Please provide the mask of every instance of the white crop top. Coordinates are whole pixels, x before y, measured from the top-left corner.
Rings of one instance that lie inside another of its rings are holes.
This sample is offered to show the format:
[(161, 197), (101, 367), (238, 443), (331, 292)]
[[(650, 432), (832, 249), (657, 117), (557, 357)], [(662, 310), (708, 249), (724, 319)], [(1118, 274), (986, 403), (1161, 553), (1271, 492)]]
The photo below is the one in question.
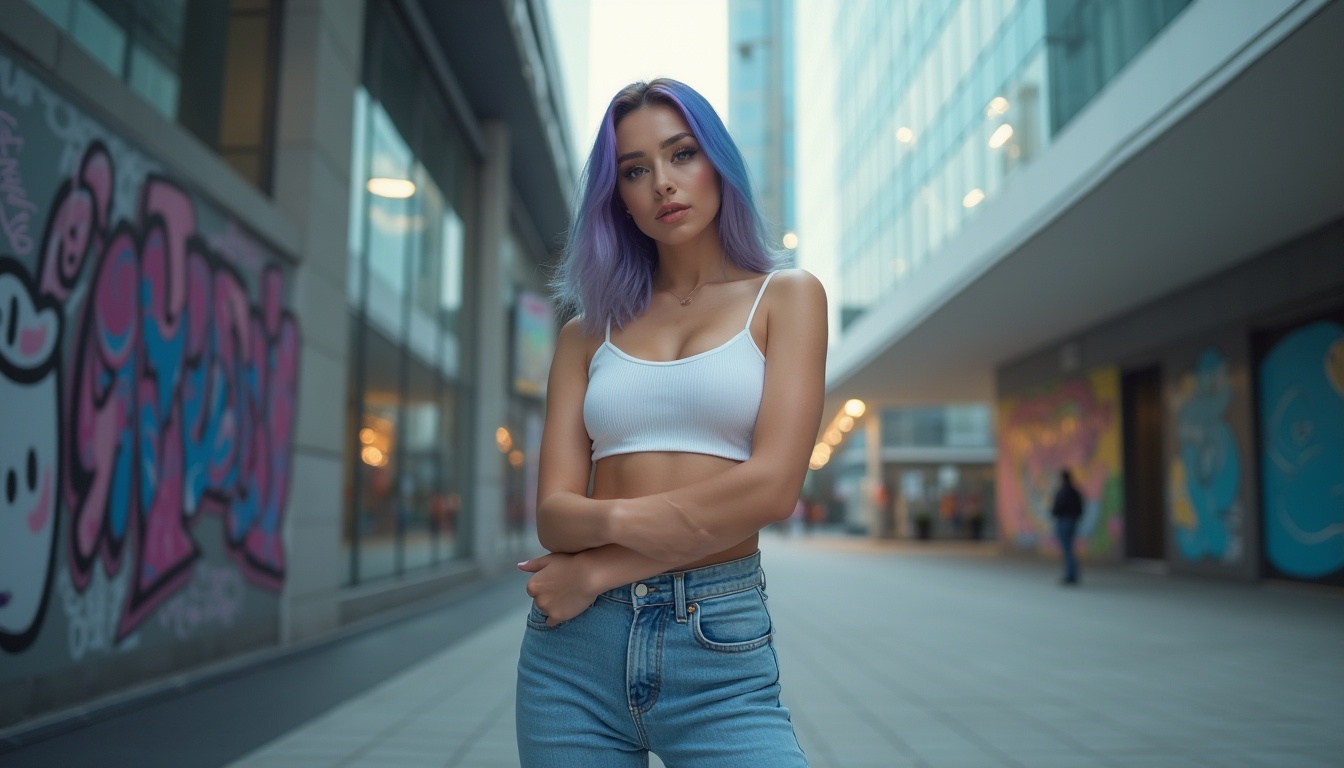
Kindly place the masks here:
[(743, 462), (751, 455), (753, 434), (764, 388), (765, 358), (750, 334), (751, 322), (767, 286), (775, 273), (771, 272), (763, 282), (742, 331), (717, 347), (679, 360), (650, 362), (625, 353), (611, 343), (609, 321), (605, 340), (591, 360), (584, 404), (584, 422), (593, 444), (593, 462), (611, 455), (642, 452), (684, 452), (706, 454)]

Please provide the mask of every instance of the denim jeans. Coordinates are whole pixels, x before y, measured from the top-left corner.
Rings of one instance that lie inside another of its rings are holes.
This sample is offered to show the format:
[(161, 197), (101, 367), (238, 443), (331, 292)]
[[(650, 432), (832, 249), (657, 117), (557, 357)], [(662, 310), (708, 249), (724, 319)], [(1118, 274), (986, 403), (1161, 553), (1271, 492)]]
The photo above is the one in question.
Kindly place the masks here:
[(1055, 519), (1055, 533), (1060, 545), (1063, 561), (1064, 572), (1063, 579), (1068, 582), (1075, 582), (1078, 578), (1078, 563), (1075, 550), (1075, 541), (1078, 524), (1078, 518), (1059, 517)]
[(748, 558), (682, 572), (663, 574), (602, 593), (590, 608), (573, 619), (550, 628), (534, 605), (529, 614), (518, 668), (516, 721), (519, 752), (522, 768), (623, 768), (647, 766), (650, 750), (670, 768), (792, 768), (808, 764), (795, 736), (788, 711), (780, 702), (779, 668), (772, 641), (772, 624), (766, 605), (759, 551)]

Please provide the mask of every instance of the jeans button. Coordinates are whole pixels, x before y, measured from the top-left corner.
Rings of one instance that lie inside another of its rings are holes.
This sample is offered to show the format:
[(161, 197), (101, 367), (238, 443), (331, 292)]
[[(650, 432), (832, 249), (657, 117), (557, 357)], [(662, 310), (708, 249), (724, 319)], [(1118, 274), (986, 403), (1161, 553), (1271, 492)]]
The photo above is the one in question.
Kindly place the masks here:
[(645, 584), (641, 583), (635, 586), (634, 590), (634, 594), (638, 597), (642, 598), (646, 596), (649, 592), (649, 588)]

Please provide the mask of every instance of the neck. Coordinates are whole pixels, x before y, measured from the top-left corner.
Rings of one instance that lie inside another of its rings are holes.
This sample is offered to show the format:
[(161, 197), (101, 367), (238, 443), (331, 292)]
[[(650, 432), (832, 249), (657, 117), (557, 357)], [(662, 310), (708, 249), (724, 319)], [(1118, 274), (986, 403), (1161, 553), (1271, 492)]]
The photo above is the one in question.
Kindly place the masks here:
[(727, 280), (737, 269), (728, 262), (716, 232), (707, 229), (706, 235), (689, 242), (673, 245), (658, 243), (657, 271), (654, 276), (654, 290), (668, 290), (683, 296), (700, 285)]

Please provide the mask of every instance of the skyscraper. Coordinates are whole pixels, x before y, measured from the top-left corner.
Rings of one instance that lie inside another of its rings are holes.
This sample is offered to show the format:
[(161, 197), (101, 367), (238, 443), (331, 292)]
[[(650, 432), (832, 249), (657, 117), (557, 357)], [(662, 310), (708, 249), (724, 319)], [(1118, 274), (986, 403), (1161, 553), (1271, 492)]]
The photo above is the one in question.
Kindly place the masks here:
[(794, 68), (793, 0), (729, 0), (729, 127), (747, 162), (759, 206), (766, 219), (775, 246), (790, 254), (796, 247), (794, 189)]

